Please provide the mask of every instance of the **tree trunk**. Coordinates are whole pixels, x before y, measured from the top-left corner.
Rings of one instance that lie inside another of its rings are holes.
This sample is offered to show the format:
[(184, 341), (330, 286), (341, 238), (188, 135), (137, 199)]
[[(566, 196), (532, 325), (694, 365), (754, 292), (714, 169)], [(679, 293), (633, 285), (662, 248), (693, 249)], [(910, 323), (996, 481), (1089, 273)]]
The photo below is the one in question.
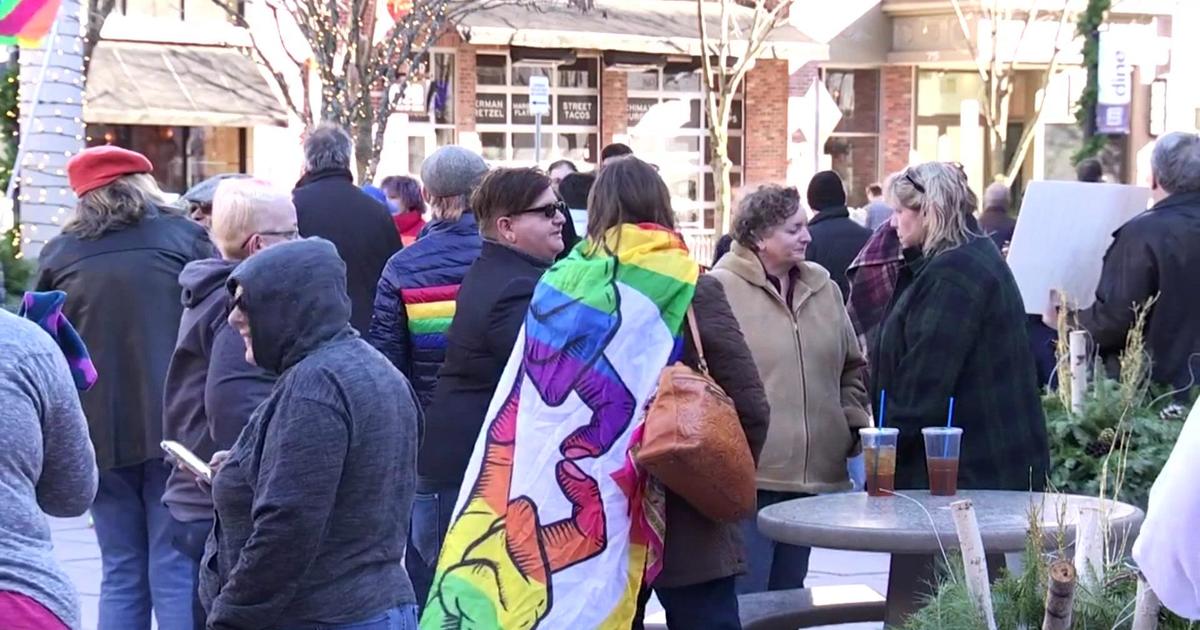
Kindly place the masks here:
[(371, 184), (376, 166), (377, 158), (374, 151), (373, 142), (373, 117), (355, 118), (349, 130), (354, 141), (355, 147), (356, 171), (357, 181), (359, 185)]
[(731, 182), (732, 162), (728, 155), (728, 134), (726, 128), (714, 125), (710, 130), (711, 152), (711, 164), (713, 171), (713, 177), (715, 208), (715, 237), (720, 237), (728, 232), (731, 224), (732, 206), (732, 187)]
[(958, 537), (965, 569), (965, 577), (967, 590), (980, 616), (985, 622), (988, 630), (997, 630), (993, 609), (985, 552), (973, 505), (970, 500), (962, 500), (951, 503), (950, 507)]
[(1042, 630), (1070, 630), (1072, 623), (1073, 609), (1075, 590), (1077, 582), (1075, 569), (1072, 563), (1066, 560), (1058, 560), (1050, 565), (1048, 573), (1048, 589)]

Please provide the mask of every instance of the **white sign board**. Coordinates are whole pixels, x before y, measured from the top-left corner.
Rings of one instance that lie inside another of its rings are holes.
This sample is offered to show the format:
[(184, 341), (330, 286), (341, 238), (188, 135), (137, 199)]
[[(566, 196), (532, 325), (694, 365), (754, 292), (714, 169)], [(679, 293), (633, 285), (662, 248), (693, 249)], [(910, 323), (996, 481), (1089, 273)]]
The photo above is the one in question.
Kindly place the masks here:
[(530, 77), (529, 90), (529, 103), (530, 113), (536, 115), (549, 115), (550, 111), (549, 96), (549, 78), (545, 76), (535, 75)]
[(1103, 257), (1112, 241), (1112, 234), (1123, 224), (1146, 209), (1150, 193), (1146, 188), (1126, 185), (1054, 181), (1035, 181), (1030, 183), (1026, 191), (1007, 260), (1020, 288), (1027, 313), (1040, 315), (1046, 311), (1051, 290), (1060, 290), (1080, 309), (1093, 304), (1102, 267)]
[(1126, 39), (1121, 31), (1109, 31), (1100, 32), (1098, 60), (1097, 132), (1102, 133), (1129, 133), (1132, 89), (1132, 72), (1133, 66)]

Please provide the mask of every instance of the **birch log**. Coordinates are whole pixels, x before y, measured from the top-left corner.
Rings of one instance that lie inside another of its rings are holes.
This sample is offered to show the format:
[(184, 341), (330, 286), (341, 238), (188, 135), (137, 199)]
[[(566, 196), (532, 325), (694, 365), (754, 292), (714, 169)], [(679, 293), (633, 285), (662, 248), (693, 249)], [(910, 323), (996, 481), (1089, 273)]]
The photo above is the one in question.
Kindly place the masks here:
[(1076, 585), (1076, 572), (1072, 563), (1068, 561), (1059, 559), (1050, 565), (1048, 573), (1048, 588), (1044, 618), (1042, 630), (1070, 630), (1072, 621), (1074, 597)]
[(986, 621), (988, 630), (997, 630), (993, 611), (985, 552), (973, 505), (970, 500), (959, 500), (950, 505), (963, 557), (967, 590), (973, 600), (980, 615)]
[(1076, 532), (1074, 565), (1079, 584), (1092, 593), (1099, 593), (1098, 586), (1104, 575), (1104, 548), (1103, 515), (1098, 507), (1081, 507)]
[(1073, 413), (1077, 414), (1082, 413), (1088, 385), (1087, 331), (1072, 331), (1069, 335), (1069, 348), (1071, 379), (1071, 405)]
[(1161, 603), (1144, 578), (1139, 578), (1134, 618), (1131, 630), (1156, 630), (1158, 626), (1158, 619)]

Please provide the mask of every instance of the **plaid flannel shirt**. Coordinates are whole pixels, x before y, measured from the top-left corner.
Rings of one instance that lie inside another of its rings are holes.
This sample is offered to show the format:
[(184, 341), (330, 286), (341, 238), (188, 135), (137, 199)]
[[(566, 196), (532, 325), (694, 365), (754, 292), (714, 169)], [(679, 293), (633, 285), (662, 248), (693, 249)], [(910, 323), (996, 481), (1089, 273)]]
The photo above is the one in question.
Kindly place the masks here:
[(876, 230), (862, 250), (849, 267), (847, 273), (850, 285), (848, 304), (848, 312), (856, 333), (862, 338), (867, 337), (883, 320), (897, 284), (904, 261), (901, 244), (896, 231), (889, 223), (885, 223)]

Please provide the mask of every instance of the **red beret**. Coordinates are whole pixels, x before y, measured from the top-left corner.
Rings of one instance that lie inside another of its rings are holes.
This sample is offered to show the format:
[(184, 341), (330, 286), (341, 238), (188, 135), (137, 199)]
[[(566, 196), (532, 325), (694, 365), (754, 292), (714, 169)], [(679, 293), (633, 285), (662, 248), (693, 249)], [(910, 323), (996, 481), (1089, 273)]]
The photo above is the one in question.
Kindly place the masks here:
[(70, 186), (78, 197), (91, 191), (109, 184), (121, 177), (126, 175), (152, 172), (153, 167), (150, 161), (142, 154), (115, 146), (106, 145), (86, 149), (70, 158), (67, 163), (67, 173)]

